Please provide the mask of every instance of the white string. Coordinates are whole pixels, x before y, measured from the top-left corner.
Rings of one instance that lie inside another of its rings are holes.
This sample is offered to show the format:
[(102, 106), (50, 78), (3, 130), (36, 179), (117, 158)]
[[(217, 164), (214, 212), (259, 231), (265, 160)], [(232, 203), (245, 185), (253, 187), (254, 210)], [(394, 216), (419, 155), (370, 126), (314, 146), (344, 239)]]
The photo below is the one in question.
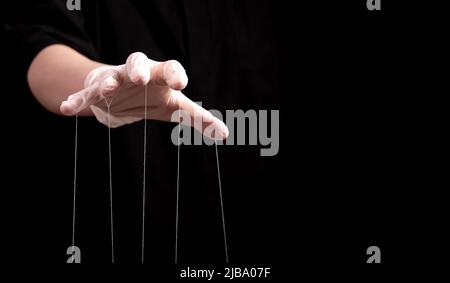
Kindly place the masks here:
[(225, 220), (223, 204), (222, 188), (221, 181), (220, 168), (219, 164), (218, 147), (216, 141), (215, 142), (216, 157), (217, 165), (218, 177), (219, 189), (220, 199), (221, 209), (221, 213), (223, 230), (224, 244), (225, 254), (225, 258), (227, 265), (228, 263), (228, 252), (227, 241), (225, 224)]
[[(218, 149), (216, 141), (215, 142), (216, 160), (218, 175), (219, 192), (221, 209), (221, 214), (223, 233), (224, 242), (225, 260), (228, 265), (228, 261), (229, 263), (228, 251), (225, 220), (223, 202), (222, 188), (221, 179), (219, 159), (218, 153)], [(178, 261), (178, 238), (179, 216), (179, 178), (180, 156), (180, 142), (181, 122), (180, 115), (179, 120), (178, 146), (177, 169), (177, 177), (176, 200), (176, 224), (175, 247), (175, 265)]]
[[(111, 246), (111, 262), (115, 263), (114, 248), (114, 235), (113, 206), (112, 183), (112, 165), (111, 142), (111, 128), (110, 107), (112, 103), (112, 99), (108, 102), (105, 97), (105, 102), (107, 106), (108, 122), (108, 144), (109, 166), (109, 183), (110, 205)], [(145, 217), (146, 183), (146, 169), (147, 125), (147, 85), (145, 91), (144, 130), (144, 144), (143, 177), (142, 228), (142, 233), (141, 262), (144, 263), (145, 231)], [(75, 125), (75, 139), (74, 162), (73, 200), (72, 235), (72, 246), (75, 246), (75, 224), (76, 202), (77, 169), (78, 131), (78, 114), (76, 114)], [(177, 164), (177, 177), (176, 200), (176, 224), (175, 247), (175, 265), (178, 261), (178, 239), (179, 217), (179, 198), (180, 154), (181, 118), (179, 111), (179, 123)], [(218, 175), (219, 192), (221, 209), (221, 215), (223, 232), (225, 256), (225, 260), (227, 264), (229, 263), (224, 211), (220, 168), (217, 143), (215, 141), (216, 160)]]
[(144, 111), (144, 128), (143, 149), (143, 176), (142, 209), (142, 237), (141, 241), (142, 245), (141, 250), (141, 262), (143, 265), (144, 261), (144, 257), (145, 237), (145, 215), (146, 193), (146, 175), (147, 143), (147, 84), (145, 87), (145, 93), (144, 104), (145, 102)]
[(109, 183), (110, 205), (110, 216), (111, 238), (111, 261), (114, 265), (115, 258), (114, 253), (114, 233), (113, 208), (113, 199), (112, 178), (112, 171), (111, 140), (111, 130), (110, 107), (112, 103), (112, 98), (108, 104), (108, 102), (106, 98), (105, 97), (106, 106), (107, 104), (108, 118), (108, 140), (109, 162)]
[(179, 219), (179, 177), (180, 157), (180, 145), (181, 125), (181, 120), (180, 111), (182, 110), (178, 110), (179, 112), (179, 123), (178, 128), (179, 126), (178, 137), (178, 145), (177, 166), (177, 178), (176, 199), (176, 227), (175, 248), (175, 264), (177, 264), (178, 260), (178, 229), (179, 223), (178, 225)]
[(73, 187), (73, 202), (72, 231), (72, 250), (74, 249), (75, 243), (75, 230), (76, 210), (76, 197), (77, 177), (77, 162), (78, 134), (78, 113), (76, 113), (75, 120), (75, 131), (74, 162), (74, 166)]

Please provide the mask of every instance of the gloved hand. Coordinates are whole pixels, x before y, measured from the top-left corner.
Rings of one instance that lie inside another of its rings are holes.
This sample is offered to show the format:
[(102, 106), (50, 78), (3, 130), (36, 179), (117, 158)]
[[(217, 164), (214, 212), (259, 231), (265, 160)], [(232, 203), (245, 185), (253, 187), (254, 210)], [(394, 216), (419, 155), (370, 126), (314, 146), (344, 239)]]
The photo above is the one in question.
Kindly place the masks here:
[[(191, 120), (190, 125), (195, 126), (194, 119), (202, 118), (202, 122), (198, 130), (213, 139), (225, 139), (228, 135), (228, 130), (225, 124), (203, 108), (182, 94), (181, 90), (186, 87), (188, 80), (185, 70), (179, 62), (172, 60), (164, 62), (157, 62), (150, 59), (143, 53), (137, 52), (130, 55), (124, 65), (114, 66), (105, 65), (92, 70), (87, 76), (84, 83), (85, 88), (69, 96), (67, 100), (62, 103), (60, 107), (61, 112), (66, 115), (74, 115), (84, 109), (90, 107), (98, 121), (108, 126), (108, 103), (110, 107), (110, 127), (117, 127), (144, 119), (145, 86), (147, 85), (147, 119), (170, 121), (173, 112), (179, 110), (189, 114)], [(204, 131), (208, 127), (214, 131)]]

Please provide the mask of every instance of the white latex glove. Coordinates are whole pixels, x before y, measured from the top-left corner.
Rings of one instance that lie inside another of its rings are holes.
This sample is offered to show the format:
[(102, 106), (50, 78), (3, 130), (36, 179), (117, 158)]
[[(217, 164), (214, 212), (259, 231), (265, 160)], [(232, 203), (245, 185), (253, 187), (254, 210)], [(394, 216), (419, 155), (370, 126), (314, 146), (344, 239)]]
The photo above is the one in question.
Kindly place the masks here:
[[(178, 110), (185, 111), (191, 118), (190, 125), (195, 126), (194, 119), (202, 118), (202, 125), (197, 130), (214, 139), (225, 139), (228, 135), (228, 129), (224, 123), (209, 112), (192, 101), (179, 91), (186, 87), (188, 80), (185, 70), (180, 63), (174, 60), (163, 62), (157, 62), (150, 59), (144, 54), (139, 51), (130, 55), (127, 59), (126, 64), (117, 66), (103, 66), (92, 70), (87, 76), (84, 83), (85, 88), (69, 96), (67, 100), (63, 102), (60, 107), (61, 112), (66, 115), (74, 115), (84, 109), (90, 107), (98, 121), (108, 126), (108, 106), (106, 101), (110, 102), (110, 127), (117, 127), (144, 119), (145, 86), (147, 85), (147, 119), (170, 121), (173, 112)], [(213, 131), (204, 131), (207, 127)]]

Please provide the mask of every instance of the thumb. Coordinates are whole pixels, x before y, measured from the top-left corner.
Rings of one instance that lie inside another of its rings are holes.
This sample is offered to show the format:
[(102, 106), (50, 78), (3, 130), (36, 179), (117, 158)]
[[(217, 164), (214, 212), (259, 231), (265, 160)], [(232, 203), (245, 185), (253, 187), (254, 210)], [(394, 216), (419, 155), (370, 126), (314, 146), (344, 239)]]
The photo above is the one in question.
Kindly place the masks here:
[[(227, 138), (229, 134), (227, 126), (219, 119), (215, 117), (208, 111), (202, 107), (185, 96), (185, 95), (178, 91), (175, 91), (172, 93), (171, 102), (173, 108), (180, 111), (178, 115), (173, 115), (173, 120), (180, 122), (185, 125), (188, 125), (193, 127), (204, 135), (211, 139), (216, 140), (222, 140)], [(201, 121), (201, 123), (197, 123), (196, 121)], [(186, 118), (190, 120), (186, 121)]]

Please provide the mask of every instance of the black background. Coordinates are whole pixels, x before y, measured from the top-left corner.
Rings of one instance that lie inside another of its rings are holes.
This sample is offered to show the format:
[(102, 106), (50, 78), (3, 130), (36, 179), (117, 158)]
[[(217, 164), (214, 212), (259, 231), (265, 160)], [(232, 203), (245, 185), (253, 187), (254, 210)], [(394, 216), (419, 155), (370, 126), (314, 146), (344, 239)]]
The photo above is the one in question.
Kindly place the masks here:
[[(445, 214), (439, 190), (443, 187), (437, 179), (443, 169), (432, 159), (438, 156), (428, 143), (434, 134), (428, 122), (430, 106), (421, 93), (434, 91), (424, 80), (418, 65), (424, 61), (420, 47), (429, 34), (422, 21), (424, 15), (433, 16), (434, 11), (403, 3), (393, 6), (392, 1), (382, 1), (382, 11), (367, 11), (364, 1), (313, 1), (299, 3), (298, 7), (277, 2), (275, 14), (278, 45), (280, 89), (270, 97), (266, 108), (279, 108), (281, 115), (281, 143), (279, 156), (273, 157), (258, 157), (258, 147), (224, 147), (220, 150), (231, 263), (236, 266), (259, 265), (271, 266), (276, 277), (292, 275), (300, 276), (304, 266), (356, 266), (372, 272), (379, 269), (367, 269), (367, 246), (375, 245), (381, 248), (383, 264), (390, 265), (440, 263), (447, 246), (443, 232), (445, 225), (440, 219)], [(73, 120), (60, 118), (43, 110), (16, 76), (7, 77), (4, 92), (6, 96), (2, 140), (5, 144), (2, 155), (3, 170), (2, 201), (6, 201), (2, 233), (7, 239), (3, 249), (10, 263), (64, 263), (71, 235), (73, 148)], [(207, 167), (199, 174), (188, 164), (183, 164), (181, 182), (182, 202), (181, 210), (189, 211), (180, 228), (181, 264), (220, 264), (223, 255), (217, 206), (217, 195), (206, 201), (192, 184), (207, 175), (205, 188), (215, 188), (215, 167)], [(88, 246), (87, 257), (108, 263), (108, 256), (101, 257), (108, 248), (108, 216), (106, 151), (93, 150), (104, 147), (103, 140), (90, 141), (82, 138), (90, 131), (104, 131), (104, 127), (80, 120), (80, 176), (87, 176), (80, 179), (80, 203), (91, 209), (79, 209), (79, 229), (105, 231), (105, 233), (90, 233), (79, 241)], [(153, 265), (172, 268), (174, 219), (175, 163), (173, 172), (169, 173), (168, 191), (159, 195), (164, 202), (149, 201), (150, 226), (153, 232), (148, 232), (147, 257)], [(149, 167), (149, 180), (159, 174), (158, 163), (176, 161), (176, 146), (168, 152), (155, 151)], [(195, 150), (183, 147), (182, 159), (214, 159), (214, 149), (207, 147)], [(83, 193), (101, 186), (103, 191), (83, 199)], [(114, 162), (127, 161), (129, 157), (117, 150)], [(8, 66), (14, 66), (14, 50), (5, 60)], [(188, 206), (206, 202), (213, 204), (196, 210)], [(217, 227), (204, 226), (202, 221), (215, 222), (207, 217), (217, 219)], [(99, 174), (106, 180), (88, 178)], [(134, 251), (117, 251), (126, 256)], [(160, 127), (158, 121), (149, 127)], [(151, 209), (161, 213), (156, 216)]]

